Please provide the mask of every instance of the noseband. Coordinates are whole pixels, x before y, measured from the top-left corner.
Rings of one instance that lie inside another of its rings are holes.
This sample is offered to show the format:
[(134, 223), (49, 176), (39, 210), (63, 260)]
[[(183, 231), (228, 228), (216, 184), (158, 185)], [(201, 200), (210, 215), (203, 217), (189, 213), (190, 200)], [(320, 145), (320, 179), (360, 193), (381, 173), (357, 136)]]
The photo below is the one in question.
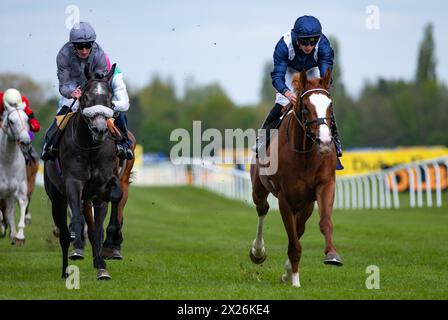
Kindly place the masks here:
[[(72, 137), (74, 145), (79, 149), (84, 151), (88, 151), (98, 149), (102, 146), (102, 143), (100, 143), (90, 147), (83, 147), (80, 143), (76, 141), (76, 136), (75, 131), (77, 130), (76, 125), (77, 127), (76, 122), (72, 125), (71, 132)], [(94, 109), (100, 107), (97, 105), (85, 108), (81, 108), (81, 100), (80, 98), (79, 105), (79, 115), (85, 123), (87, 126), (90, 132), (92, 132), (92, 129), (89, 121), (92, 117), (93, 116), (89, 114), (89, 111), (86, 115), (86, 113), (82, 111), (86, 109), (93, 108), (91, 112), (94, 112)], [(93, 79), (89, 81), (92, 82), (105, 82), (108, 88), (109, 85), (106, 79)], [(87, 89), (89, 82), (88, 82), (83, 86), (82, 90), (83, 92)], [(110, 114), (102, 114), (106, 117), (110, 116)], [(111, 109), (110, 108), (112, 115), (113, 117), (113, 110)], [(106, 137), (110, 138), (109, 133)], [(110, 107), (106, 107), (104, 108), (108, 108)]]
[[(310, 129), (310, 125), (315, 124), (319, 126), (327, 124), (325, 120), (332, 119), (328, 117), (318, 118), (314, 120), (308, 121), (305, 117), (306, 110), (303, 106), (304, 97), (310, 93), (315, 92), (322, 92), (326, 93), (328, 97), (332, 95), (326, 89), (320, 88), (314, 88), (304, 91), (300, 96), (300, 115), (299, 117), (293, 108), (291, 111), (295, 118), (305, 133), (303, 141), (303, 150), (297, 150), (294, 145), (292, 147), (294, 152), (301, 153), (307, 153), (312, 151), (314, 146), (317, 145), (317, 140), (316, 136), (312, 133)], [(313, 142), (311, 148), (305, 151), (305, 141), (307, 137)], [(289, 121), (288, 123), (288, 130), (289, 128)], [(287, 130), (287, 136), (289, 131)], [(289, 136), (288, 139), (289, 142)]]

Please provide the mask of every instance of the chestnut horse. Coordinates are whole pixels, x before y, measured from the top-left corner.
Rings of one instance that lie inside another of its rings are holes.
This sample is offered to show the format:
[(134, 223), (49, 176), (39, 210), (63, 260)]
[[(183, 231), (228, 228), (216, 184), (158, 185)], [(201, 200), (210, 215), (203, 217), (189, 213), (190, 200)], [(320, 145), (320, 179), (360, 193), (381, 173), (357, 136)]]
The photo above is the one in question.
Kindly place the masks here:
[[(103, 257), (107, 259), (112, 259), (119, 260), (123, 259), (121, 252), (121, 245), (123, 238), (121, 230), (123, 223), (123, 216), (124, 208), (126, 204), (128, 197), (128, 192), (132, 170), (135, 161), (135, 157), (130, 160), (124, 160), (120, 159), (118, 166), (118, 176), (123, 194), (122, 198), (118, 205), (118, 223), (120, 224), (121, 228), (116, 230), (116, 234), (111, 234), (109, 229), (107, 233), (107, 238), (103, 245), (102, 252)], [(135, 155), (136, 139), (132, 132), (128, 130), (128, 136), (131, 142), (131, 149)]]
[(271, 161), (278, 161), (276, 172), (267, 173), (259, 158), (251, 167), (251, 177), (253, 188), (252, 194), (258, 215), (258, 225), (255, 239), (250, 250), (250, 259), (257, 264), (262, 263), (266, 258), (263, 236), (263, 221), (269, 209), (267, 199), (270, 192), (278, 198), (280, 212), (288, 237), (288, 258), (285, 265), (286, 272), (282, 276), (282, 282), (292, 282), (293, 287), (300, 287), (299, 273), (298, 269), (302, 251), (300, 240), (305, 230), (305, 223), (311, 215), (316, 201), (318, 205), (320, 218), (319, 227), (325, 238), (325, 258), (324, 263), (341, 266), (342, 261), (333, 244), (332, 237), (333, 226), (331, 217), (335, 190), (335, 172), (337, 160), (335, 148), (330, 129), (332, 102), (328, 91), (330, 86), (331, 74), (329, 69), (323, 78), (308, 80), (305, 71), (294, 75), (292, 84), (299, 99), (297, 105), (292, 106), (290, 111), (285, 115), (277, 133), (272, 139), (270, 145), (266, 151)]

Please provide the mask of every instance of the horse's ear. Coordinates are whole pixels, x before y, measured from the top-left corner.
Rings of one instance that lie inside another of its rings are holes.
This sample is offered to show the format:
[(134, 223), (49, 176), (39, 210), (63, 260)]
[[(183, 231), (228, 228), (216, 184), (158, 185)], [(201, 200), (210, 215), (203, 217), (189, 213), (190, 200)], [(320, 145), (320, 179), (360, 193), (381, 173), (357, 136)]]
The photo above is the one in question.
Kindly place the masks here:
[(115, 72), (116, 67), (116, 63), (114, 63), (111, 68), (109, 72), (107, 73), (105, 77), (108, 80), (106, 81), (110, 81), (113, 76)]
[(293, 88), (295, 89), (297, 93), (299, 93), (304, 92), (307, 81), (307, 77), (306, 72), (307, 71), (303, 70), (299, 73), (295, 73), (293, 76), (292, 83)]
[(85, 65), (84, 72), (85, 76), (87, 80), (93, 79), (92, 78), (92, 76), (90, 68), (90, 63), (88, 63)]
[(329, 90), (331, 83), (331, 70), (329, 67), (326, 71), (324, 78), (322, 78), (321, 83), (323, 87), (327, 90)]

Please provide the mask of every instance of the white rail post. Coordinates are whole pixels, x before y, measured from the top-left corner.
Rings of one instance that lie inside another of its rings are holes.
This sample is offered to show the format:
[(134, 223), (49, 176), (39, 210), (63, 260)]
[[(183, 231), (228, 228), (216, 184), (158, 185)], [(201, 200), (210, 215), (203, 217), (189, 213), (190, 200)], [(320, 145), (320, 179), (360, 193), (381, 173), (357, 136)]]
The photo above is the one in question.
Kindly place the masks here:
[(377, 182), (377, 178), (375, 174), (374, 174), (370, 176), (370, 179), (372, 183), (372, 208), (374, 209), (378, 208), (378, 191)]
[(380, 208), (385, 208), (385, 193), (384, 180), (381, 173), (380, 173), (376, 175), (376, 176), (378, 180), (379, 188), (379, 204)]
[(426, 195), (427, 199), (427, 205), (428, 207), (432, 207), (432, 196), (431, 183), (429, 166), (427, 164), (423, 164), (423, 166), (425, 174)]
[(396, 178), (396, 174), (393, 172), (391, 172), (391, 184), (393, 195), (393, 200), (394, 208), (399, 208), (400, 206), (398, 190), (397, 182)]
[(415, 186), (414, 169), (413, 167), (407, 167), (406, 169), (408, 174), (409, 180), (409, 188), (410, 200), (410, 204), (411, 208), (415, 208), (416, 202), (415, 196), (416, 190)]
[(442, 205), (442, 195), (441, 176), (440, 167), (438, 163), (434, 161), (433, 166), (433, 167), (435, 171), (436, 197), (436, 205), (437, 207), (441, 207)]
[(359, 209), (363, 209), (364, 207), (363, 195), (363, 191), (362, 178), (358, 177), (357, 179), (356, 177), (357, 187), (358, 203), (358, 207)]
[(365, 196), (365, 207), (366, 209), (370, 209), (371, 207), (370, 194), (370, 190), (369, 181), (368, 177), (363, 177), (364, 186)]
[(416, 178), (416, 182), (417, 200), (417, 207), (421, 208), (423, 205), (423, 200), (422, 183), (422, 179), (421, 175), (420, 166), (418, 165), (417, 164), (415, 168)]
[(348, 180), (344, 180), (344, 189), (345, 201), (344, 208), (346, 209), (350, 209), (350, 187), (349, 182)]
[(352, 207), (353, 209), (357, 209), (358, 208), (357, 201), (356, 186), (355, 182), (356, 178), (352, 177), (354, 178), (350, 178), (351, 192)]

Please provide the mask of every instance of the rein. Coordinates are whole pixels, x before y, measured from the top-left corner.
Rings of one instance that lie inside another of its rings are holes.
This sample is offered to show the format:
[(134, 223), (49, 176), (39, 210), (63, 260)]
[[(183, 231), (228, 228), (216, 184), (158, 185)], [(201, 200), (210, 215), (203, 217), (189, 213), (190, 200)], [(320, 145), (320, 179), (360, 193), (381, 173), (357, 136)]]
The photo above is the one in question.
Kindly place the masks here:
[[(83, 113), (82, 115), (81, 105), (79, 107), (77, 118), (76, 118), (74, 123), (73, 123), (71, 132), (74, 145), (79, 149), (85, 151), (89, 151), (98, 149), (102, 146), (104, 141), (97, 145), (90, 147), (84, 147), (80, 145), (81, 144), (76, 141), (75, 129), (77, 122), (78, 120), (79, 122), (79, 117), (82, 117), (84, 121), (85, 119)], [(121, 140), (110, 136), (110, 132), (108, 129), (108, 132), (106, 137), (114, 141), (116, 141)], [(95, 79), (95, 81), (102, 82), (108, 82), (102, 79)], [(83, 87), (83, 91), (87, 88), (88, 84), (87, 82)], [(70, 107), (70, 111), (75, 103), (76, 99), (75, 99)], [(91, 129), (88, 123), (87, 125), (91, 131)], [(108, 128), (110, 130), (109, 126), (108, 124)], [(80, 99), (80, 104), (81, 104), (81, 100)]]
[(83, 147), (76, 141), (75, 128), (76, 122), (77, 122), (79, 117), (82, 116), (79, 112), (78, 115), (75, 121), (72, 125), (72, 131), (71, 129), (72, 138), (74, 145), (79, 149), (85, 151), (89, 151), (98, 149), (102, 146), (102, 142), (98, 145), (91, 147)]

